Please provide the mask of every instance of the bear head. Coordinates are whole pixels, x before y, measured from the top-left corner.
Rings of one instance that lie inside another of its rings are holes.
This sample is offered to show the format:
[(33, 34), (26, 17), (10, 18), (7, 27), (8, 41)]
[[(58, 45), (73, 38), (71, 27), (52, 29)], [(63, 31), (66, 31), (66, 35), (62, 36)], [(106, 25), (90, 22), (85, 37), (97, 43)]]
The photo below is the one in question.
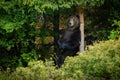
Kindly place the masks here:
[(68, 30), (72, 31), (77, 28), (79, 28), (80, 23), (79, 18), (79, 16), (70, 16), (68, 20), (67, 27)]

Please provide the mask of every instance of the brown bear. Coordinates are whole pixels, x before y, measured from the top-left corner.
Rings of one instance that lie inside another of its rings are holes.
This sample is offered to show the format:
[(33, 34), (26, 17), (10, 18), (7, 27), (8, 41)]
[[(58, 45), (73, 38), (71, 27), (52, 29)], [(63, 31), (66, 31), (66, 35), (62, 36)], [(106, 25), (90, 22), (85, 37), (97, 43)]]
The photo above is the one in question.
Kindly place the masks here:
[(68, 56), (72, 56), (77, 55), (75, 54), (79, 51), (80, 39), (80, 35), (79, 24), (80, 26), (79, 17), (77, 16), (70, 16), (67, 23), (67, 27), (64, 32), (62, 36), (58, 41), (59, 46), (61, 49), (61, 51), (59, 55), (58, 54), (58, 58), (56, 62), (56, 63), (58, 66), (59, 67), (63, 64), (66, 57)]

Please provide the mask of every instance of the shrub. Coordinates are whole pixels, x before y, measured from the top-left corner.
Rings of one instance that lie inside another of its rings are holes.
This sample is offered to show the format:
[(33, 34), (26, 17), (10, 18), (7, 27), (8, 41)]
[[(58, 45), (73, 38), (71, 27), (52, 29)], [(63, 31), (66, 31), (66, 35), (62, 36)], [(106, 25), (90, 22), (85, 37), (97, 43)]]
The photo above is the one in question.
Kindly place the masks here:
[[(120, 74), (119, 75), (120, 69), (120, 53), (119, 55), (120, 49), (120, 39), (116, 40), (111, 40), (103, 42), (98, 43), (100, 44), (96, 44), (93, 46), (89, 46), (89, 50), (87, 50), (81, 54), (79, 52), (78, 54), (80, 55), (73, 57), (67, 57), (64, 64), (63, 64), (61, 68), (57, 69), (56, 68), (54, 65), (53, 61), (44, 61), (46, 62), (40, 61), (34, 61), (29, 63), (28, 67), (19, 67), (13, 72), (9, 75), (8, 76), (9, 72), (6, 74), (4, 74), (0, 73), (1, 76), (0, 77), (3, 77), (0, 79), (5, 80), (7, 76), (9, 78), (6, 80), (119, 80)], [(1, 79), (5, 76), (6, 75), (5, 79)]]
[[(89, 50), (86, 51), (82, 54), (78, 54), (80, 55), (73, 58), (69, 57), (68, 57), (65, 62), (65, 63), (62, 68), (63, 71), (65, 71), (65, 73), (72, 73), (71, 75), (69, 74), (68, 76), (73, 76), (73, 72), (76, 72), (75, 75), (79, 75), (78, 71), (82, 71), (82, 73), (85, 77), (87, 80), (91, 79), (89, 80), (118, 80), (120, 76), (119, 71), (120, 73), (120, 46), (119, 42), (120, 44), (120, 39), (118, 40), (111, 40), (103, 42), (98, 43), (100, 44), (96, 44), (93, 46), (89, 46)], [(79, 76), (75, 76), (78, 78), (79, 80)]]
[(56, 66), (53, 66), (53, 61), (46, 61), (45, 63), (42, 61), (36, 61), (34, 62), (35, 61), (31, 62), (27, 65), (29, 66), (25, 68), (26, 67), (20, 67), (16, 69), (17, 70), (13, 72), (11, 76), (12, 76), (14, 77), (11, 79), (15, 80), (19, 80), (17, 79), (22, 80), (50, 80), (55, 79), (55, 80), (59, 78), (60, 70), (58, 70), (54, 67)]

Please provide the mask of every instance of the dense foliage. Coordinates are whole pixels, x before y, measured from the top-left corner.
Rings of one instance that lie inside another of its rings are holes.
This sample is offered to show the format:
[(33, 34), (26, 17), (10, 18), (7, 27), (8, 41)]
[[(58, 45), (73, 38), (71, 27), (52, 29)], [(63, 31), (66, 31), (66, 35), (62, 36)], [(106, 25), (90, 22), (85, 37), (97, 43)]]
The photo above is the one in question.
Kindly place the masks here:
[[(26, 59), (30, 60), (27, 58), (33, 57), (34, 53), (35, 53), (34, 46), (35, 27), (34, 28), (35, 24), (34, 21), (33, 21), (35, 17), (35, 15), (37, 15), (32, 8), (31, 8), (27, 6), (25, 6), (18, 1), (17, 0), (7, 1), (2, 0), (0, 3), (0, 16), (1, 14), (0, 23), (0, 66), (7, 67), (14, 67), (18, 66), (18, 62), (21, 65), (20, 63), (22, 59), (26, 57), (24, 54), (28, 53), (27, 57)], [(23, 54), (21, 57), (21, 53)], [(29, 54), (30, 53), (32, 54)]]
[[(120, 1), (118, 0), (69, 0), (71, 1), (65, 0), (1, 0), (0, 3), (0, 68), (3, 72), (0, 72), (0, 79), (3, 78), (7, 78), (12, 79), (10, 78), (30, 79), (30, 78), (34, 80), (34, 79), (38, 78), (43, 79), (59, 79), (63, 78), (68, 79), (75, 79), (84, 78), (93, 80), (94, 79), (115, 79), (117, 80), (120, 76), (118, 73), (119, 69), (119, 56), (118, 51), (119, 53), (119, 41), (115, 41), (115, 42), (112, 41), (99, 44), (96, 47), (85, 52), (85, 54), (79, 56), (74, 58), (68, 58), (67, 60), (61, 69), (56, 70), (54, 66), (50, 66), (54, 64), (52, 63), (47, 61), (45, 64), (43, 61), (33, 62), (30, 61), (44, 60), (45, 62), (46, 58), (51, 58), (51, 54), (53, 56), (54, 52), (53, 45), (51, 48), (51, 44), (47, 46), (43, 44), (50, 44), (48, 43), (54, 40), (48, 39), (48, 37), (54, 37), (58, 36), (58, 32), (53, 29), (59, 27), (57, 26), (62, 24), (65, 28), (67, 19), (70, 15), (78, 14), (78, 6), (83, 7), (85, 12), (85, 38), (87, 42), (87, 44), (90, 44), (94, 42), (94, 41), (98, 41), (112, 39), (116, 39), (119, 37), (120, 33), (120, 5)], [(27, 66), (29, 67), (16, 68), (18, 69), (11, 74), (13, 75), (9, 75), (9, 71), (5, 73), (5, 75), (3, 70), (7, 68), (14, 69), (19, 66)], [(36, 41), (36, 37), (39, 37), (41, 40), (41, 44), (40, 44), (38, 49), (36, 49), (36, 45), (38, 44)], [(36, 26), (39, 26), (43, 28), (41, 30), (41, 28), (37, 30), (36, 31)], [(58, 25), (55, 25), (56, 21), (58, 21)], [(56, 14), (60, 16), (55, 18)], [(47, 74), (49, 73), (53, 73), (51, 75)], [(70, 73), (74, 72), (74, 74)], [(40, 68), (41, 70), (37, 69)], [(79, 65), (81, 66), (76, 66)], [(37, 73), (35, 72), (38, 71)], [(42, 76), (45, 75), (47, 76)], [(7, 76), (9, 77), (4, 77)]]
[(85, 11), (87, 11), (86, 13), (87, 15), (85, 19), (86, 19), (85, 32), (86, 35), (91, 37), (93, 37), (89, 39), (89, 37), (86, 39), (89, 40), (87, 39), (92, 40), (102, 40), (115, 39), (119, 37), (119, 30), (120, 26), (119, 24), (120, 18), (119, 14), (120, 15), (119, 11), (120, 11), (119, 9), (120, 7), (117, 5), (120, 4), (120, 2), (118, 0), (112, 1), (114, 0), (105, 0), (105, 3), (101, 6), (99, 7), (89, 8)]
[(68, 57), (65, 62), (63, 66), (61, 68), (57, 69), (55, 67), (52, 61), (44, 61), (46, 62), (41, 61), (37, 61), (29, 62), (29, 63), (28, 67), (18, 67), (15, 71), (10, 74), (9, 70), (8, 68), (7, 72), (1, 72), (0, 74), (0, 78), (4, 80), (39, 80), (47, 80), (45, 79), (52, 80), (78, 80), (82, 79), (89, 80), (119, 80), (120, 74), (119, 75), (120, 69), (120, 53), (119, 55), (120, 49), (120, 45), (117, 43), (120, 43), (120, 39), (116, 40), (112, 40), (100, 42), (99, 44), (95, 44), (94, 46), (89, 46), (89, 50), (87, 50), (82, 54), (77, 55), (79, 56), (72, 57)]
[[(60, 9), (60, 14), (63, 14), (66, 9), (71, 8), (72, 8), (73, 4), (75, 6), (81, 5), (82, 6), (86, 6), (87, 3), (89, 3), (89, 5), (94, 6), (98, 3), (100, 4), (104, 3), (104, 0), (96, 1), (91, 0), (91, 2), (85, 1), (74, 0), (70, 1), (58, 0), (57, 1), (51, 0), (11, 0), (1, 0), (0, 3), (0, 16), (1, 14), (0, 21), (0, 65), (2, 68), (11, 67), (15, 67), (20, 66), (22, 65), (27, 66), (27, 63), (32, 60), (35, 59), (35, 60), (40, 59), (41, 54), (42, 54), (42, 58), (45, 58), (47, 53), (51, 51), (46, 52), (44, 51), (49, 50), (49, 45), (48, 47), (40, 46), (40, 49), (38, 50), (35, 49), (35, 45), (37, 44), (35, 41), (35, 37), (40, 37), (42, 42), (46, 42), (45, 39), (47, 33), (47, 36), (53, 36), (58, 33), (56, 32), (50, 33), (52, 32), (49, 28), (40, 30), (41, 29), (36, 30), (35, 27), (37, 24), (35, 23), (39, 23), (43, 24), (44, 27), (48, 27), (48, 22), (52, 22), (53, 24), (60, 19), (59, 18), (59, 16), (57, 21), (56, 19), (58, 18), (54, 18), (55, 12), (58, 12)], [(59, 27), (57, 26), (55, 25), (55, 27)]]

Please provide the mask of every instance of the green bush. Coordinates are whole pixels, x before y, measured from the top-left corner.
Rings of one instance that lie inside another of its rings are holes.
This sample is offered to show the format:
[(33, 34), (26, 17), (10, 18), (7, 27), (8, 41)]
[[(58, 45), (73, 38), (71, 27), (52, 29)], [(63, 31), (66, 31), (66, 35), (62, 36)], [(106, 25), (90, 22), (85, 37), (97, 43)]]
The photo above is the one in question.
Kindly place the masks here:
[[(8, 72), (7, 74), (0, 73), (1, 77), (0, 79), (5, 80), (7, 79), (5, 78), (8, 77), (7, 80), (120, 80), (120, 73), (119, 75), (120, 69), (120, 43), (120, 39), (116, 40), (111, 40), (103, 42), (98, 43), (100, 44), (96, 44), (93, 46), (89, 46), (89, 50), (87, 50), (81, 54), (79, 52), (78, 54), (80, 55), (73, 57), (67, 57), (64, 64), (63, 64), (61, 68), (57, 69), (56, 68), (52, 60), (50, 61), (44, 61), (46, 62), (40, 61), (34, 61), (29, 63), (28, 67), (18, 67), (15, 71), (10, 74), (9, 75), (9, 71), (6, 72)], [(4, 77), (5, 75), (7, 76), (5, 77)]]
[[(18, 61), (24, 53), (28, 54), (34, 49), (35, 43), (34, 37), (36, 36), (35, 29), (35, 21), (34, 23), (35, 16), (33, 15), (38, 14), (33, 10), (31, 10), (31, 8), (27, 6), (24, 6), (21, 2), (21, 1), (16, 0), (8, 1), (2, 0), (0, 3), (0, 16), (1, 14), (0, 23), (0, 66), (5, 69), (8, 67), (13, 68), (17, 67), (19, 65)], [(24, 63), (22, 62), (21, 62), (22, 64)]]
[(78, 71), (81, 71), (85, 78), (88, 80), (90, 79), (91, 80), (119, 80), (120, 74), (119, 75), (120, 69), (120, 46), (119, 42), (120, 44), (120, 39), (118, 40), (111, 40), (103, 42), (100, 42), (100, 43), (93, 46), (89, 46), (89, 50), (85, 51), (83, 54), (79, 54), (79, 56), (77, 56), (74, 58), (68, 57), (65, 62), (65, 63), (62, 68), (63, 70), (63, 72), (67, 73), (71, 73), (71, 74), (67, 74), (67, 76), (74, 76), (73, 74), (75, 74), (77, 79), (79, 79), (78, 76), (79, 78), (78, 74), (79, 75)]

